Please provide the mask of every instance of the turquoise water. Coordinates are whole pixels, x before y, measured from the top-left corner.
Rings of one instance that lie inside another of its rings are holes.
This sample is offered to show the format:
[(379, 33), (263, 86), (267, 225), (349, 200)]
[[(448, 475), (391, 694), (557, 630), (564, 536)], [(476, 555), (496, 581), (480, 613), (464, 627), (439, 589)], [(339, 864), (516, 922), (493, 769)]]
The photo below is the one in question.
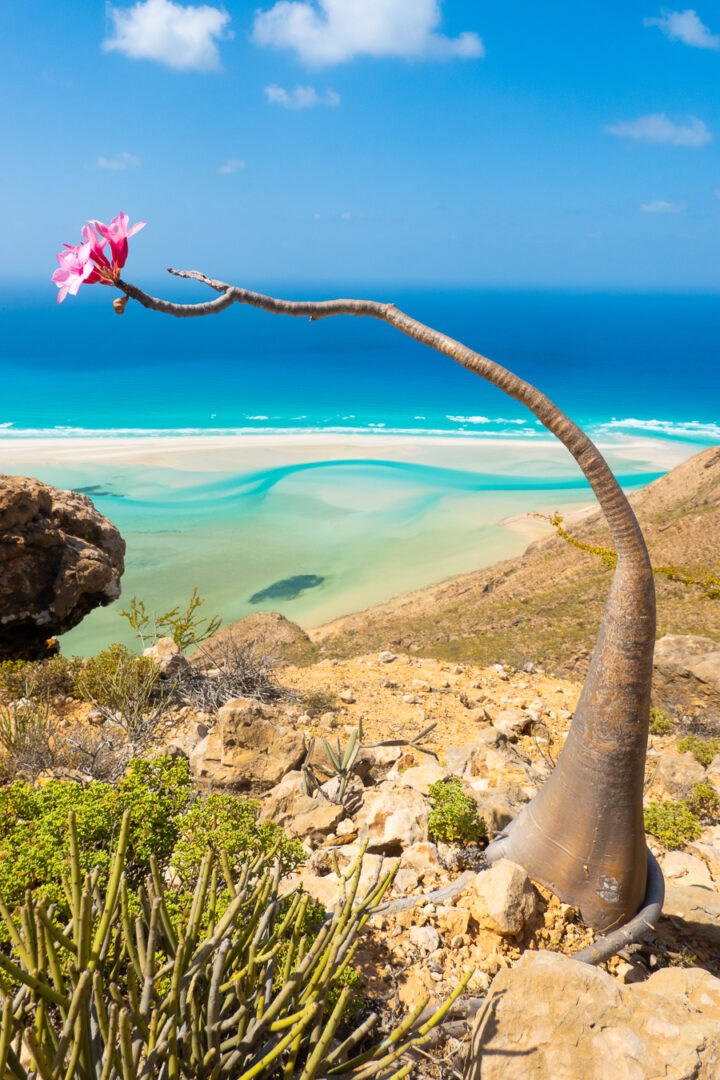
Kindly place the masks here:
[[(522, 407), (450, 362), (382, 325), (350, 317), (310, 324), (240, 308), (208, 320), (172, 320), (130, 305), (121, 320), (92, 291), (57, 309), (53, 294), (7, 294), (0, 299), (0, 471), (36, 475), (52, 484), (86, 491), (128, 540), (127, 569), (120, 603), (92, 614), (63, 641), (64, 651), (91, 652), (114, 640), (133, 640), (118, 609), (135, 594), (156, 612), (186, 601), (195, 585), (206, 599), (205, 610), (231, 622), (265, 605), (309, 626), (522, 551), (529, 538), (498, 524), (509, 515), (588, 503), (592, 496), (572, 460)], [(502, 293), (419, 293), (385, 296), (420, 318), (458, 337), (540, 386), (606, 447), (611, 465), (629, 489), (647, 482), (704, 446), (720, 440), (720, 305), (716, 297)], [(52, 439), (23, 460), (18, 438)], [(160, 433), (188, 436), (181, 449), (167, 450)], [(315, 432), (335, 438), (332, 446), (296, 441)], [(239, 446), (234, 434), (265, 435), (263, 444)], [(72, 436), (85, 440), (87, 451), (66, 449)], [(314, 294), (354, 295), (350, 285)], [(220, 449), (207, 450), (205, 438), (217, 435)], [(117, 454), (101, 449), (122, 435)], [(313, 295), (295, 287), (285, 295)]]
[[(133, 645), (133, 634), (118, 611), (135, 594), (155, 613), (186, 601), (195, 586), (206, 600), (204, 611), (230, 622), (257, 610), (278, 610), (304, 625), (316, 625), (346, 613), (521, 552), (529, 539), (498, 524), (511, 514), (587, 504), (590, 492), (571, 466), (552, 448), (523, 474), (505, 475), (472, 470), (473, 452), (496, 456), (495, 446), (479, 445), (462, 446), (469, 468), (357, 457), (295, 463), (261, 469), (215, 473), (141, 464), (90, 462), (37, 466), (32, 462), (18, 472), (41, 474), (48, 482), (88, 492), (98, 509), (114, 521), (127, 541), (128, 555), (121, 602), (95, 612), (63, 639), (63, 651), (88, 654), (117, 639)], [(459, 457), (460, 446), (436, 445), (403, 450), (438, 458)], [(633, 487), (659, 474), (629, 470), (622, 479)], [(244, 459), (278, 451), (256, 448), (234, 451)], [(194, 455), (212, 464), (211, 452)], [(314, 449), (300, 446), (295, 453), (312, 453)]]

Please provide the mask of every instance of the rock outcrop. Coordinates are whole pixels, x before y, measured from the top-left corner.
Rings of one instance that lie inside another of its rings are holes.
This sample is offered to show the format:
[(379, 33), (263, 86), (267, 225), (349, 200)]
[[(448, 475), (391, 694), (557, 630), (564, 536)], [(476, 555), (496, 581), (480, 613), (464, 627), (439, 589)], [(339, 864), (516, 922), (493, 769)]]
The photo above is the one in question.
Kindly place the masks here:
[(120, 579), (124, 569), (125, 543), (116, 527), (97, 511), (88, 496), (71, 491), (62, 491), (34, 479), (3, 475), (0, 479), (0, 659), (37, 659), (48, 655), (48, 640), (73, 628), (94, 608), (109, 604), (120, 595)]
[(254, 699), (238, 698), (219, 709), (216, 727), (197, 744), (190, 757), (190, 768), (199, 784), (207, 788), (221, 787), (229, 791), (266, 790), (277, 784), (291, 771), (297, 769), (305, 755), (305, 741), (302, 734), (288, 729), (274, 722), (276, 718), (271, 708), (262, 705)]
[(656, 643), (654, 662), (653, 685), (653, 698), (667, 707), (680, 711), (691, 716), (701, 715), (705, 725), (720, 717), (720, 644), (709, 638), (695, 635), (666, 635)]
[(609, 974), (556, 953), (528, 951), (513, 969), (500, 971), (491, 984), (486, 1001), (476, 1022), (465, 1080), (607, 1080), (612, 1077), (640, 1080), (677, 1077), (711, 1080), (720, 1076), (720, 981), (703, 969), (663, 968), (641, 984), (621, 985)]
[(200, 645), (189, 657), (189, 663), (199, 671), (207, 671), (213, 668), (222, 666), (233, 650), (241, 650), (256, 643), (265, 652), (282, 651), (283, 647), (302, 646), (309, 646), (309, 637), (299, 626), (277, 612), (257, 612), (217, 631)]

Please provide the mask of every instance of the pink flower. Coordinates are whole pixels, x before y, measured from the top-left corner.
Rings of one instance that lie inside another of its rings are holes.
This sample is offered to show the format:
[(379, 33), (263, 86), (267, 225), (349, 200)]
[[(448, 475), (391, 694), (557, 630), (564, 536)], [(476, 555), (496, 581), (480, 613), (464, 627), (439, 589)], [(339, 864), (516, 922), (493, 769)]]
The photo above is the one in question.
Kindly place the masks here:
[[(76, 295), (81, 285), (97, 283), (112, 285), (116, 282), (126, 261), (128, 252), (128, 238), (140, 230), (147, 222), (140, 222), (129, 228), (129, 216), (121, 212), (109, 225), (93, 220), (84, 226), (81, 231), (83, 241), (82, 245), (63, 244), (65, 250), (56, 256), (61, 267), (53, 273), (52, 278), (59, 288), (58, 303), (62, 302), (67, 294)], [(112, 262), (105, 256), (104, 249), (109, 242)]]
[(98, 269), (94, 271), (87, 279), (87, 283), (93, 283), (98, 282), (106, 284), (112, 284), (112, 268), (107, 258), (104, 254), (104, 249), (107, 241), (100, 239), (90, 225), (86, 225), (81, 229), (81, 234), (85, 243), (90, 245), (90, 257)]
[(65, 245), (65, 251), (58, 253), (57, 257), (60, 267), (53, 273), (52, 278), (59, 288), (58, 303), (62, 302), (67, 294), (76, 295), (81, 285), (97, 272), (90, 256), (91, 250), (90, 242), (76, 246)]
[(146, 222), (140, 222), (129, 228), (129, 216), (122, 212), (117, 216), (113, 218), (109, 226), (97, 220), (91, 220), (90, 223), (107, 242), (109, 242), (112, 255), (113, 270), (120, 270), (125, 264), (128, 252), (127, 240), (145, 226)]

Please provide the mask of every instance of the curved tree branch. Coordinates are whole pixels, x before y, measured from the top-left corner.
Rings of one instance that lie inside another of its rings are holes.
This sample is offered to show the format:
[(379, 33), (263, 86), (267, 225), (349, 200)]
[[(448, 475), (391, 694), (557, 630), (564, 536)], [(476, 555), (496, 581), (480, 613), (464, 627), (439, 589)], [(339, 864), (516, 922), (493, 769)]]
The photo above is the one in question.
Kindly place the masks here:
[(273, 313), (317, 319), (341, 314), (377, 318), (416, 341), (440, 352), (525, 405), (574, 457), (599, 501), (611, 529), (618, 559), (593, 658), (565, 746), (553, 774), (533, 801), (521, 811), (503, 838), (490, 845), (487, 855), (491, 860), (506, 856), (523, 865), (533, 877), (552, 888), (561, 898), (578, 906), (587, 922), (598, 929), (614, 929), (636, 915), (645, 895), (647, 862), (642, 811), (642, 794), (655, 630), (655, 595), (652, 569), (640, 527), (628, 501), (604, 459), (587, 435), (538, 389), (469, 347), (405, 314), (393, 304), (366, 300), (291, 301), (271, 297), (208, 278), (199, 272), (170, 270), (171, 274), (203, 282), (220, 295), (207, 303), (181, 305), (158, 299), (119, 279), (116, 284), (125, 294), (147, 308), (182, 318), (216, 314), (237, 302)]

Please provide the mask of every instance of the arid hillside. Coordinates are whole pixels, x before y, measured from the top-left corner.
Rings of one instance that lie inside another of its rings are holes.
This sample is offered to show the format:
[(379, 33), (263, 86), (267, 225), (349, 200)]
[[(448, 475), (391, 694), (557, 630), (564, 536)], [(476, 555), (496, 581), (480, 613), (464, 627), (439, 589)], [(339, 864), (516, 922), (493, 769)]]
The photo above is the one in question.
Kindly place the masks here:
[[(557, 538), (548, 525), (548, 537), (532, 542), (524, 555), (393, 600), (310, 631), (310, 635), (323, 655), (341, 657), (387, 648), (401, 648), (437, 658), (485, 664), (500, 661), (520, 667), (529, 660), (581, 671), (595, 639), (611, 575), (600, 559)], [(720, 447), (710, 447), (630, 497), (647, 539), (654, 567), (674, 567), (690, 576), (720, 575)], [(707, 597), (702, 587), (677, 583), (657, 574), (658, 634), (697, 634), (716, 639), (720, 633), (720, 600)], [(599, 512), (567, 518), (566, 527), (573, 536), (594, 546), (611, 547), (610, 535)]]

